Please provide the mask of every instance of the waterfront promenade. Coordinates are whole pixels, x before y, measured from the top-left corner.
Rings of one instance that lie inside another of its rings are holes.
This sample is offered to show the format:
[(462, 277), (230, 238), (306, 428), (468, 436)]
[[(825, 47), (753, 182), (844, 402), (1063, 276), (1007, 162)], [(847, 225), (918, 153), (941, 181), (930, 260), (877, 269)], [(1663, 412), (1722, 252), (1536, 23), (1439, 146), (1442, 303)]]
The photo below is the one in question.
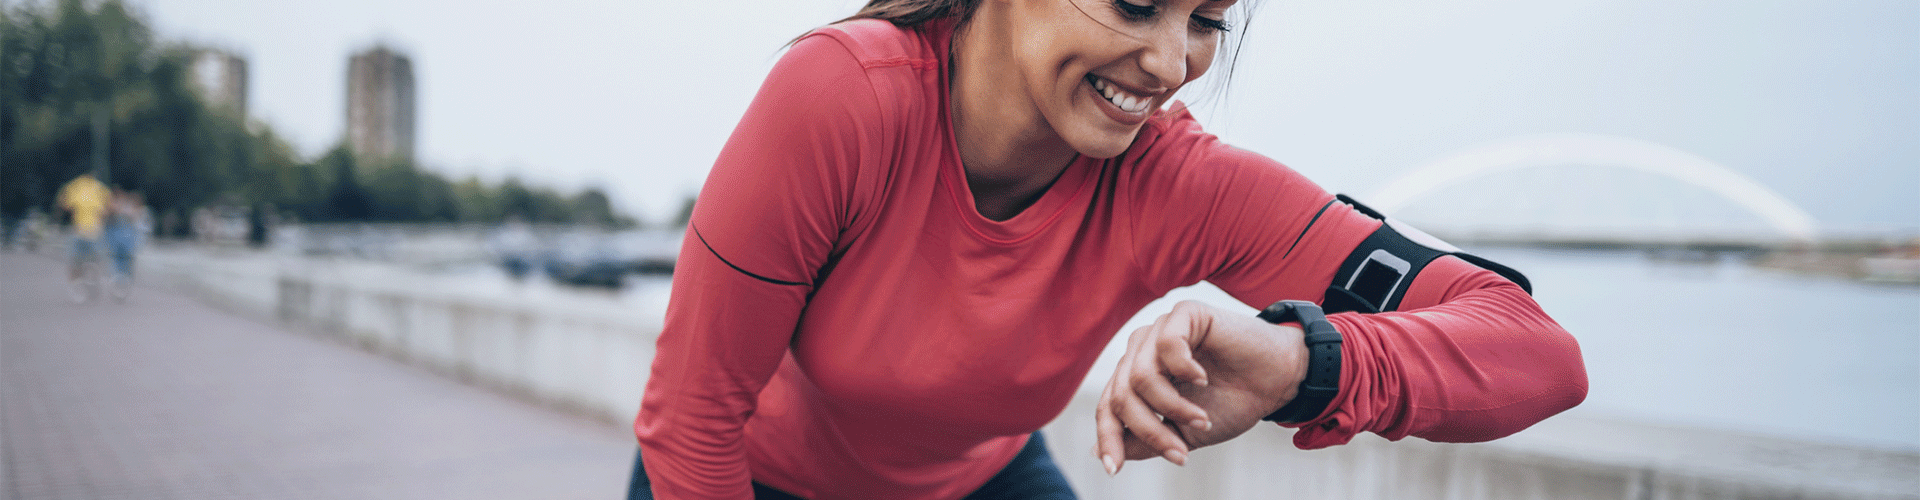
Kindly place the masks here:
[[(5, 464), (1, 498), (619, 498), (634, 448), (625, 424), (637, 409), (665, 303), (665, 280), (635, 283), (620, 295), (560, 289), (536, 280), (519, 282), (473, 264), (424, 264), (212, 246), (154, 245), (141, 257), (143, 284), (128, 303), (75, 305), (64, 297), (60, 261), (44, 256), (0, 253), (0, 444)], [(1581, 332), (1596, 390), (1589, 403), (1513, 436), (1480, 444), (1442, 444), (1411, 438), (1394, 444), (1367, 433), (1345, 446), (1313, 451), (1296, 450), (1286, 429), (1266, 428), (1194, 454), (1185, 468), (1157, 460), (1130, 463), (1119, 477), (1107, 477), (1091, 454), (1093, 405), (1113, 361), (1101, 361), (1084, 389), (1045, 430), (1055, 458), (1082, 498), (1109, 500), (1322, 498), (1354, 500), (1733, 499), (1920, 499), (1920, 455), (1897, 440), (1879, 447), (1803, 437), (1826, 428), (1875, 425), (1899, 433), (1903, 406), (1867, 406), (1862, 396), (1905, 398), (1907, 369), (1899, 354), (1847, 379), (1861, 387), (1821, 395), (1856, 411), (1829, 414), (1804, 428), (1771, 434), (1742, 430), (1727, 414), (1701, 425), (1603, 411), (1608, 399), (1670, 397), (1618, 372), (1670, 370), (1640, 349), (1619, 349), (1629, 325), (1608, 310), (1581, 307), (1652, 295), (1614, 289), (1620, 297), (1564, 295), (1580, 288), (1558, 287), (1544, 293)], [(1503, 255), (1550, 283), (1649, 282), (1689, 293), (1697, 283), (1591, 259), (1562, 262)], [(1747, 364), (1774, 359), (1764, 349), (1730, 352), (1715, 373), (1667, 382), (1695, 388), (1679, 396), (1750, 411), (1770, 399), (1739, 396), (1754, 376)], [(1148, 321), (1180, 298), (1232, 303), (1218, 288), (1191, 288), (1152, 304), (1135, 321)], [(1827, 294), (1794, 295), (1767, 279), (1729, 282), (1832, 311)], [(1765, 347), (1774, 333), (1743, 328), (1741, 335)], [(1874, 293), (1860, 300), (1902, 301), (1907, 295)], [(1711, 337), (1711, 325), (1668, 314)], [(1822, 284), (1788, 280), (1793, 290), (1820, 291)], [(1700, 349), (1699, 344), (1669, 343), (1668, 350)]]
[(76, 304), (65, 294), (62, 262), (40, 255), (0, 252), (0, 463), (0, 499), (209, 499), (618, 498), (624, 490), (634, 448), (631, 435), (619, 426), (555, 411), (496, 394), (323, 337), (295, 333), (275, 325), (222, 312), (164, 288), (141, 285), (125, 303)]

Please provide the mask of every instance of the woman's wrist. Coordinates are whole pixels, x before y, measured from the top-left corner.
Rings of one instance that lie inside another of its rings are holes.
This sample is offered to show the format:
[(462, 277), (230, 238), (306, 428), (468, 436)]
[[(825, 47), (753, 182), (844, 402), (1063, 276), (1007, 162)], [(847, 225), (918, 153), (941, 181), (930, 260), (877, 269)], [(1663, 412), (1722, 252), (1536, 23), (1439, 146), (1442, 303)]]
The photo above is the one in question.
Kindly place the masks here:
[(1329, 406), (1338, 393), (1342, 351), (1342, 338), (1317, 305), (1303, 301), (1279, 301), (1260, 313), (1259, 318), (1276, 324), (1295, 323), (1299, 325), (1301, 343), (1289, 345), (1295, 353), (1286, 357), (1291, 368), (1284, 380), (1293, 382), (1284, 392), (1286, 396), (1282, 405), (1264, 419), (1284, 423), (1303, 422), (1315, 418)]
[(1298, 395), (1300, 387), (1308, 375), (1309, 350), (1303, 340), (1304, 333), (1298, 323), (1282, 323), (1270, 325), (1274, 332), (1274, 338), (1280, 341), (1273, 343), (1276, 349), (1272, 358), (1276, 371), (1273, 378), (1262, 386), (1265, 404), (1260, 415), (1269, 415), (1286, 405)]

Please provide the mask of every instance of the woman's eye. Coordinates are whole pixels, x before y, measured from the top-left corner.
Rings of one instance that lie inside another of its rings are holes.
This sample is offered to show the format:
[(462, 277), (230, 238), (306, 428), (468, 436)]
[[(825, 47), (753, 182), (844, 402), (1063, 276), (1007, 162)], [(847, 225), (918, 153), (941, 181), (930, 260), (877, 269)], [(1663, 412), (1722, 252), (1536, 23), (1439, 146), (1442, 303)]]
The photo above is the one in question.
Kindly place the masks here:
[(1195, 14), (1197, 15), (1190, 16), (1192, 29), (1197, 32), (1205, 34), (1231, 31), (1231, 27), (1224, 19), (1215, 19)]
[(1157, 10), (1155, 6), (1151, 5), (1139, 5), (1127, 0), (1112, 0), (1114, 7), (1125, 17), (1135, 20), (1141, 20), (1153, 17)]

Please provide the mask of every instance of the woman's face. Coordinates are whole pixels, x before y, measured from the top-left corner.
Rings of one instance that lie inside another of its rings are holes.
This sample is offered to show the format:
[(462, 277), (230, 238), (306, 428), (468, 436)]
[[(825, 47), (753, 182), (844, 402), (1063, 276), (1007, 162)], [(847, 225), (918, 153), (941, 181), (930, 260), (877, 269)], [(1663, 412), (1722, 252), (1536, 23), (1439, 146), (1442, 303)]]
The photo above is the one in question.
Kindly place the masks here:
[(1107, 159), (1125, 152), (1152, 111), (1167, 103), (1177, 90), (1207, 72), (1225, 30), (1224, 14), (1236, 0), (1013, 0), (1024, 4), (1017, 19), (1014, 58), (1025, 88), (1041, 115), (1066, 143), (1082, 155)]

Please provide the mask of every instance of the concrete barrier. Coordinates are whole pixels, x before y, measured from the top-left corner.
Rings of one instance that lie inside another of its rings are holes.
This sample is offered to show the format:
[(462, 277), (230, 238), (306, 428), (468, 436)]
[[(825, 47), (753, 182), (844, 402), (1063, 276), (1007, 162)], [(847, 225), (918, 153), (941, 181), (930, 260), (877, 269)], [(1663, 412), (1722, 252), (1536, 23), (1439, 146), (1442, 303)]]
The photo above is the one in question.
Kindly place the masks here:
[[(1117, 477), (1107, 477), (1092, 455), (1094, 390), (1083, 389), (1067, 410), (1044, 430), (1055, 457), (1083, 499), (1605, 499), (1650, 500), (1779, 499), (1920, 499), (1920, 453), (1823, 444), (1697, 428), (1667, 427), (1584, 414), (1578, 409), (1505, 439), (1483, 444), (1442, 444), (1413, 439), (1393, 444), (1369, 434), (1328, 450), (1302, 451), (1291, 446), (1291, 431), (1265, 424), (1234, 441), (1194, 452), (1186, 468), (1157, 460), (1129, 463)], [(149, 252), (146, 271), (223, 307), (343, 341), (475, 383), (621, 425), (628, 424), (638, 407), (661, 322), (656, 308), (623, 307), (611, 301), (518, 302), (461, 290), (461, 285), (398, 265), (233, 251), (218, 256), (190, 249)]]
[(628, 423), (637, 410), (661, 320), (656, 313), (620, 307), (608, 297), (587, 297), (588, 304), (528, 302), (462, 291), (457, 284), (436, 283), (435, 276), (394, 264), (348, 260), (318, 259), (233, 250), (210, 256), (197, 249), (149, 251), (144, 267), (148, 277), (193, 293), (212, 304), (249, 316), (271, 319), (298, 330), (347, 342), (363, 349), (438, 371), (453, 377), (608, 422)]
[(1670, 500), (1792, 499), (1920, 499), (1920, 454), (1830, 445), (1694, 428), (1668, 428), (1571, 412), (1555, 417), (1518, 434), (1491, 443), (1445, 444), (1413, 439), (1392, 443), (1369, 433), (1357, 437), (1349, 444), (1316, 451), (1297, 450), (1291, 443), (1292, 431), (1265, 423), (1232, 441), (1192, 452), (1185, 468), (1160, 460), (1129, 462), (1118, 475), (1109, 479), (1091, 453), (1094, 443), (1092, 416), (1097, 395), (1082, 395), (1044, 431), (1053, 454), (1083, 499), (1334, 499), (1367, 500), (1422, 499), (1467, 500), (1578, 499)]

